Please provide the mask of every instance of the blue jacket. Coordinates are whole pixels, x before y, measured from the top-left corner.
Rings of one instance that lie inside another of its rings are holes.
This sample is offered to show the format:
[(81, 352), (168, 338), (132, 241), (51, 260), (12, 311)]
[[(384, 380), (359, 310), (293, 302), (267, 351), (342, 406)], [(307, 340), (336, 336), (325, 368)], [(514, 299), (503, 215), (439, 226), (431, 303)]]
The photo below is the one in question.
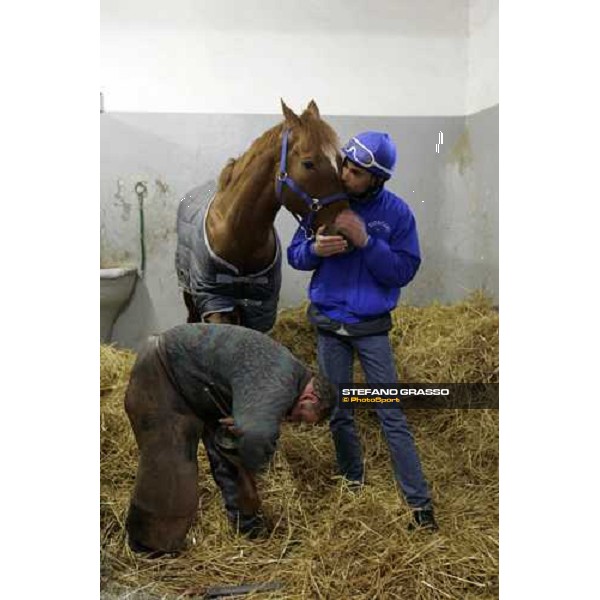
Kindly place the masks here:
[(400, 294), (400, 288), (406, 286), (414, 277), (421, 263), (420, 252), (415, 218), (409, 206), (395, 194), (383, 188), (376, 196), (365, 202), (351, 202), (351, 209), (361, 217), (365, 223), (370, 238), (365, 248), (357, 248), (347, 253), (324, 258), (316, 256), (312, 249), (313, 240), (307, 240), (302, 229), (297, 230), (287, 250), (288, 263), (297, 270), (314, 270), (309, 287), (309, 299), (317, 309), (331, 319), (344, 323), (356, 323), (386, 314), (396, 307)]

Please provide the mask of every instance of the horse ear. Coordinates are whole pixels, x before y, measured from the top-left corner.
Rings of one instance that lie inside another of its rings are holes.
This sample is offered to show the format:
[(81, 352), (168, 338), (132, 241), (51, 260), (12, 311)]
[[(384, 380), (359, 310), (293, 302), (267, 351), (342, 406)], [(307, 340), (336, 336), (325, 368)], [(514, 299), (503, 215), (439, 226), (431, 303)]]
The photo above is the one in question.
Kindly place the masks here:
[(300, 127), (301, 123), (300, 119), (285, 103), (281, 98), (282, 111), (286, 121), (289, 127), (296, 126)]
[(313, 98), (308, 105), (305, 112), (311, 115), (315, 118), (320, 118), (320, 112), (318, 107)]

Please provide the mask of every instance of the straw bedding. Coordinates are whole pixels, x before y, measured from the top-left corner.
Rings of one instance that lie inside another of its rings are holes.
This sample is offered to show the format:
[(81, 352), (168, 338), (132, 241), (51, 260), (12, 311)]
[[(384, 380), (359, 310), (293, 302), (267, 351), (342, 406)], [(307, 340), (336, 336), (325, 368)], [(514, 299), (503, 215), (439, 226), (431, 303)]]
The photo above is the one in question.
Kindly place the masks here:
[[(201, 598), (208, 587), (277, 581), (284, 584), (280, 591), (248, 594), (243, 598), (388, 598), (393, 599), (498, 598), (498, 411), (489, 410), (407, 410), (426, 475), (431, 485), (440, 529), (439, 533), (409, 532), (410, 512), (395, 487), (386, 443), (373, 413), (360, 411), (356, 414), (366, 462), (367, 487), (357, 494), (350, 492), (336, 476), (333, 447), (327, 427), (284, 426), (276, 458), (259, 484), (264, 508), (274, 530), (268, 540), (250, 541), (230, 531), (201, 445), (199, 449), (201, 504), (196, 523), (188, 535), (189, 547), (176, 558), (147, 559), (130, 553), (124, 536), (124, 522), (137, 464), (137, 449), (123, 409), (123, 397), (135, 353), (101, 345), (101, 587), (104, 598)], [(395, 312), (391, 336), (401, 380), (409, 382), (498, 382), (498, 315), (484, 295), (478, 293), (453, 306), (434, 305), (423, 308), (400, 306)], [(315, 338), (301, 308), (281, 311), (273, 335), (307, 363), (315, 363)], [(363, 380), (357, 366), (356, 381)]]

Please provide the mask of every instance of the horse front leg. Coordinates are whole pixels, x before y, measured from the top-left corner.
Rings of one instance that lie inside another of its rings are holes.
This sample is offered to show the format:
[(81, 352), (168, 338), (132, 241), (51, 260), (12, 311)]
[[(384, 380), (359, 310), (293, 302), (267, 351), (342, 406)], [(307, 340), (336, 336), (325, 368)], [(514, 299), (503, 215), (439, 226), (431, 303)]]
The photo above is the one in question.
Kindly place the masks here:
[(193, 300), (193, 296), (187, 292), (183, 291), (183, 296), (184, 300), (188, 313), (187, 323), (197, 323), (202, 322), (201, 316), (199, 314), (196, 308), (195, 304)]
[(187, 292), (183, 292), (183, 297), (188, 313), (187, 323), (203, 323), (230, 324), (241, 325), (241, 310), (236, 306), (230, 311), (226, 311), (222, 312), (218, 311), (201, 314), (199, 311), (192, 295)]
[(203, 317), (202, 322), (220, 324), (226, 324), (241, 325), (241, 314), (239, 308), (235, 307), (232, 311), (207, 313)]

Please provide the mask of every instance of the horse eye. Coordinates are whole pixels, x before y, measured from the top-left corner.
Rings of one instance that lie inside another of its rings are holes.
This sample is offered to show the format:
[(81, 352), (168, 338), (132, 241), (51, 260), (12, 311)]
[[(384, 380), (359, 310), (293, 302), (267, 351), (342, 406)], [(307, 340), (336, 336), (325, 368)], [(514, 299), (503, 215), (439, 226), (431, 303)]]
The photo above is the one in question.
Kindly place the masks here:
[(310, 170), (314, 168), (314, 162), (309, 160), (304, 160), (306, 161), (302, 161), (302, 166), (308, 170)]

